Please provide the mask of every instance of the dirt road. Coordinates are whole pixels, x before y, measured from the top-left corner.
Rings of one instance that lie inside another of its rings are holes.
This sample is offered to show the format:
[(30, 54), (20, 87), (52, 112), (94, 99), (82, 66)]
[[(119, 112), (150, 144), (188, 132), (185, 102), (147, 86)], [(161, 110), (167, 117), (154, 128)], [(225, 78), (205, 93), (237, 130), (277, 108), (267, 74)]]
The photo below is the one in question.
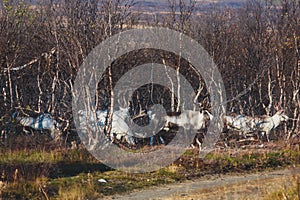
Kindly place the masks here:
[(169, 200), (182, 199), (186, 200), (209, 199), (248, 199), (262, 199), (267, 195), (282, 188), (291, 186), (292, 182), (291, 180), (295, 179), (300, 173), (300, 167), (292, 168), (273, 171), (239, 175), (223, 175), (208, 177), (204, 177), (200, 179), (185, 182), (181, 183), (161, 186), (120, 196), (109, 197), (106, 199), (120, 199), (124, 200), (126, 199), (131, 200), (135, 199), (140, 200), (144, 199), (151, 200)]

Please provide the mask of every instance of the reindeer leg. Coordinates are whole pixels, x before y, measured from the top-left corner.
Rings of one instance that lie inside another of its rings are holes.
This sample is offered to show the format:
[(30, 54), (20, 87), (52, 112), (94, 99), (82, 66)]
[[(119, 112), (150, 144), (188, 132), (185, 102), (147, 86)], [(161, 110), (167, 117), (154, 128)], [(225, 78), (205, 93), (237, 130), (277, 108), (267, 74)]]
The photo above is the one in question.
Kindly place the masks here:
[(5, 139), (5, 131), (3, 130), (2, 129), (0, 133), (1, 137), (1, 143), (3, 143), (4, 145)]
[(266, 131), (265, 134), (266, 134), (267, 142), (271, 141), (269, 139), (269, 131)]
[(262, 137), (261, 141), (265, 141), (269, 142), (269, 138), (267, 133), (268, 132), (265, 131), (261, 132), (261, 139)]
[(167, 122), (165, 122), (165, 123), (162, 130), (166, 131), (166, 132), (170, 131), (170, 124)]
[(130, 145), (135, 145), (135, 142), (133, 137), (128, 135), (127, 136), (126, 134), (125, 139)]
[(61, 134), (60, 130), (54, 129), (52, 130), (51, 131), (51, 136), (55, 142), (61, 141), (62, 137), (61, 139), (62, 133)]
[[(114, 134), (111, 129), (110, 135), (110, 139), (112, 143), (113, 143), (115, 136), (114, 138)], [(118, 136), (118, 135), (117, 134), (117, 136)]]
[(165, 143), (162, 137), (160, 135), (159, 137), (161, 144), (165, 144)]
[(26, 127), (23, 127), (23, 131), (24, 131), (26, 135), (29, 135), (30, 132), (32, 137), (33, 135), (34, 134), (30, 131), (26, 130)]
[(202, 149), (202, 143), (198, 140), (200, 139), (196, 138), (196, 142), (199, 146), (199, 153)]
[(257, 133), (257, 137), (260, 142), (262, 140), (262, 136), (261, 132), (258, 131)]
[(247, 137), (246, 133), (244, 132), (241, 133), (244, 139), (248, 138)]
[(150, 146), (153, 146), (153, 140), (154, 136), (151, 136), (150, 139)]
[(223, 140), (225, 148), (227, 148), (229, 145), (228, 140), (229, 134), (228, 136), (229, 129), (227, 129), (227, 131), (226, 129), (224, 133), (223, 131), (224, 137), (224, 139)]

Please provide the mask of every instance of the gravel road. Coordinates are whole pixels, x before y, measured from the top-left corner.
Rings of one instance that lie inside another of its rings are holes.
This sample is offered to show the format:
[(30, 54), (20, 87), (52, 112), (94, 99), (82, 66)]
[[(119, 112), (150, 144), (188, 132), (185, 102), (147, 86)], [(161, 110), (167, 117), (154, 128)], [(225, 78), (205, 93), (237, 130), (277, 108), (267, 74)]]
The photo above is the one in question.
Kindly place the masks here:
[(131, 193), (128, 194), (108, 197), (105, 199), (140, 200), (173, 200), (180, 199), (187, 200), (210, 199), (250, 199), (262, 199), (267, 195), (272, 193), (272, 192), (282, 188), (291, 186), (292, 182), (291, 180), (294, 179), (300, 175), (300, 167), (293, 167), (295, 168), (290, 168), (266, 172), (260, 172), (248, 174), (236, 175), (218, 175), (208, 176), (198, 179), (187, 181), (181, 183), (165, 185)]

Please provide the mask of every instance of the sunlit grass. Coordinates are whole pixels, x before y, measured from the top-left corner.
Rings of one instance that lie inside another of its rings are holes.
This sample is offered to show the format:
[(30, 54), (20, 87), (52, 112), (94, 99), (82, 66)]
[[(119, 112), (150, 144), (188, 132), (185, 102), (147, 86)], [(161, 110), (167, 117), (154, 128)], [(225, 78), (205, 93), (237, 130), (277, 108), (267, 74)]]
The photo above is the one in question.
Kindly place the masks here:
[[(216, 151), (209, 154), (202, 160), (190, 150), (189, 150), (178, 160), (169, 166), (163, 168), (156, 172), (148, 173), (139, 173), (133, 174), (107, 168), (89, 154), (89, 151), (82, 150), (55, 150), (51, 151), (39, 150), (32, 150), (3, 152), (0, 156), (0, 161), (2, 168), (2, 175), (1, 180), (8, 180), (7, 186), (2, 192), (2, 198), (38, 199), (45, 198), (45, 194), (52, 199), (98, 199), (110, 195), (121, 194), (154, 186), (172, 183), (202, 176), (206, 174), (259, 171), (300, 164), (300, 151), (290, 149), (263, 151), (251, 150), (232, 152), (222, 152)], [(278, 200), (284, 195), (291, 195), (294, 199), (295, 189), (278, 191), (270, 196), (278, 196)], [(108, 183), (101, 183), (97, 181), (104, 178)], [(50, 175), (54, 171), (55, 176)]]
[(285, 184), (282, 182), (278, 184), (280, 184), (280, 188), (277, 190), (270, 192), (269, 193), (266, 197), (265, 200), (280, 200), (284, 199), (293, 200), (299, 200), (300, 198), (300, 176), (298, 175), (296, 176), (295, 176), (289, 180)]
[(24, 151), (14, 151), (8, 152), (4, 154), (0, 154), (0, 163), (10, 163), (17, 164), (32, 163), (53, 162), (57, 162), (62, 160), (62, 156), (61, 152), (53, 151), (40, 151), (30, 150), (26, 150)]
[(206, 156), (205, 161), (211, 163), (215, 163), (221, 170), (225, 168), (228, 169), (246, 170), (257, 169), (271, 169), (279, 167), (287, 166), (293, 164), (300, 164), (300, 153), (299, 151), (288, 149), (290, 150), (284, 149), (286, 150), (264, 151), (261, 152), (257, 151), (243, 151), (245, 152), (240, 151), (239, 153), (233, 154), (224, 152), (220, 153), (215, 152), (211, 153)]
[(21, 150), (2, 152), (0, 155), (0, 163), (5, 164), (3, 163), (10, 164), (16, 164), (37, 163), (47, 163), (68, 162), (78, 162), (82, 161), (87, 162), (97, 162), (97, 160), (87, 151), (82, 149), (80, 150), (52, 150), (48, 151), (44, 150)]

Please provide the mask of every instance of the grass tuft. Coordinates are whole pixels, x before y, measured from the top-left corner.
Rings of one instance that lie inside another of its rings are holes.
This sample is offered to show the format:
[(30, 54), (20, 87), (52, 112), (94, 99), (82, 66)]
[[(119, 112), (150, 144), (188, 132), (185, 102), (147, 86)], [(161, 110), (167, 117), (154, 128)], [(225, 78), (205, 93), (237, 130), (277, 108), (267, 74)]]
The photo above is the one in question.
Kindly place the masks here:
[[(177, 182), (195, 178), (209, 174), (239, 172), (245, 172), (266, 170), (281, 167), (300, 164), (300, 152), (292, 149), (285, 149), (281, 150), (266, 150), (262, 151), (256, 150), (212, 152), (203, 159), (198, 158), (190, 149), (180, 158), (172, 164), (156, 172), (139, 174), (140, 173), (132, 174), (110, 169), (95, 159), (85, 150), (63, 150), (57, 151), (31, 150), (6, 152), (0, 155), (0, 163), (1, 181), (7, 181), (7, 185), (1, 192), (0, 198), (7, 199), (43, 199), (47, 198), (54, 199), (100, 199), (106, 196), (125, 193), (146, 188), (151, 186), (155, 186)], [(295, 198), (297, 186), (293, 186), (291, 190), (285, 188), (270, 195), (270, 199), (278, 199), (288, 197)], [(97, 181), (104, 178), (108, 183), (101, 183)]]

